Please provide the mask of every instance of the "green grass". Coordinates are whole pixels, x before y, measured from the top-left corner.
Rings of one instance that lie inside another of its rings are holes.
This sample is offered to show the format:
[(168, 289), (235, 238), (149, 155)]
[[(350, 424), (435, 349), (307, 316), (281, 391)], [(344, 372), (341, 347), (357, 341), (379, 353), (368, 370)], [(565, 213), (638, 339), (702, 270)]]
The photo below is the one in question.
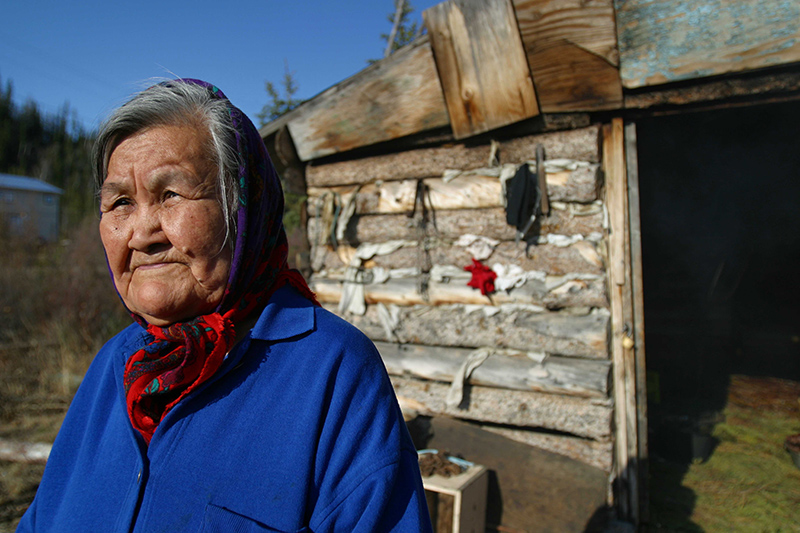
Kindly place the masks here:
[(777, 413), (760, 411), (733, 406), (726, 409), (726, 421), (716, 426), (714, 436), (722, 441), (707, 463), (691, 465), (682, 483), (695, 491), (697, 498), (692, 520), (707, 531), (800, 531), (800, 473), (783, 447), (783, 440), (790, 434), (800, 432), (800, 420), (794, 420)]
[(744, 406), (729, 402), (724, 412), (725, 420), (714, 427), (713, 434), (720, 442), (707, 462), (682, 466), (671, 463), (654, 461), (651, 467), (651, 523), (666, 531), (745, 532), (800, 532), (800, 471), (783, 448), (784, 439), (791, 434), (800, 432), (800, 417), (797, 409), (771, 409), (760, 406)]

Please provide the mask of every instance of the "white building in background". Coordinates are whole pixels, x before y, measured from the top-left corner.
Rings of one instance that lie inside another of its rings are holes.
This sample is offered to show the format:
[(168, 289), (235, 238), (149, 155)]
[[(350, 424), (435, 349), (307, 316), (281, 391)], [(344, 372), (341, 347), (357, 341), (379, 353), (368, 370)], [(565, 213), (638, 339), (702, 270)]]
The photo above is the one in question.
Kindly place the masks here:
[(5, 174), (0, 174), (0, 231), (14, 237), (22, 237), (27, 236), (32, 239), (50, 242), (57, 240), (59, 232), (60, 196), (64, 193), (61, 189), (38, 179), (27, 177)]

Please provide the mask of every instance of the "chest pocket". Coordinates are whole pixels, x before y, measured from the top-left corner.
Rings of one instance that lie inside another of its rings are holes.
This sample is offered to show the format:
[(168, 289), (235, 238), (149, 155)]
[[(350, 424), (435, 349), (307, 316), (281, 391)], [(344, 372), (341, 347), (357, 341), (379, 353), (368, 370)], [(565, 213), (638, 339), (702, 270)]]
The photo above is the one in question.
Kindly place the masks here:
[[(263, 533), (267, 532), (292, 533), (285, 531), (272, 528), (245, 516), (212, 504), (208, 504), (205, 510), (203, 522), (200, 533)], [(308, 528), (305, 527), (293, 533), (302, 533), (308, 532)]]

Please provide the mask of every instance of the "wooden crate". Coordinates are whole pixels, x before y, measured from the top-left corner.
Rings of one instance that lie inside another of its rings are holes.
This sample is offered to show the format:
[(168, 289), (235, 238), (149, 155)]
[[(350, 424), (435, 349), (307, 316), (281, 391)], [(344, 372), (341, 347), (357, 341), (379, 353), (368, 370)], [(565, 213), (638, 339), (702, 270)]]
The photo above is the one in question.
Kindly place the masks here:
[(459, 475), (448, 477), (437, 475), (422, 478), (431, 519), (435, 533), (483, 533), (485, 528), (488, 476), (486, 468), (480, 465), (472, 465)]

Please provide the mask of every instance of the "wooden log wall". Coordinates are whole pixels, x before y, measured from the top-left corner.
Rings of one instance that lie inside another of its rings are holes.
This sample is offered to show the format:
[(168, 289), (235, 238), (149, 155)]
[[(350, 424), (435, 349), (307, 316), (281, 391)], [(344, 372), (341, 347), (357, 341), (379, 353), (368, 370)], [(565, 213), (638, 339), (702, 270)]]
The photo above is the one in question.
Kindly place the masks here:
[[(345, 317), (376, 342), (404, 407), (422, 414), (450, 416), (469, 420), (514, 439), (567, 455), (610, 472), (613, 411), (610, 382), (612, 367), (609, 358), (610, 312), (606, 276), (605, 211), (599, 149), (599, 127), (592, 126), (568, 131), (545, 133), (478, 145), (449, 145), (307, 166), (309, 218), (308, 236), (312, 246), (312, 286), (323, 306)], [(551, 214), (540, 218), (527, 238), (518, 240), (515, 227), (507, 225), (502, 182), (522, 165), (535, 165), (537, 144), (545, 147), (544, 169)], [(497, 279), (516, 285), (487, 295), (467, 285), (471, 274), (464, 269), (477, 254), (487, 266), (508, 274)], [(467, 379), (462, 403), (454, 405), (446, 400), (464, 364), (483, 350), (488, 356)]]
[[(487, 305), (476, 308), (454, 305), (450, 306), (413, 306), (400, 308), (399, 323), (390, 336), (383, 327), (376, 307), (370, 305), (364, 315), (347, 315), (348, 319), (373, 339), (382, 341), (473, 348), (481, 346), (491, 346), (521, 350), (534, 350), (569, 357), (604, 360), (608, 358), (608, 338), (609, 316), (604, 310), (571, 312), (567, 310), (551, 313), (511, 305), (491, 310)], [(330, 310), (335, 311), (336, 306), (325, 304)]]

